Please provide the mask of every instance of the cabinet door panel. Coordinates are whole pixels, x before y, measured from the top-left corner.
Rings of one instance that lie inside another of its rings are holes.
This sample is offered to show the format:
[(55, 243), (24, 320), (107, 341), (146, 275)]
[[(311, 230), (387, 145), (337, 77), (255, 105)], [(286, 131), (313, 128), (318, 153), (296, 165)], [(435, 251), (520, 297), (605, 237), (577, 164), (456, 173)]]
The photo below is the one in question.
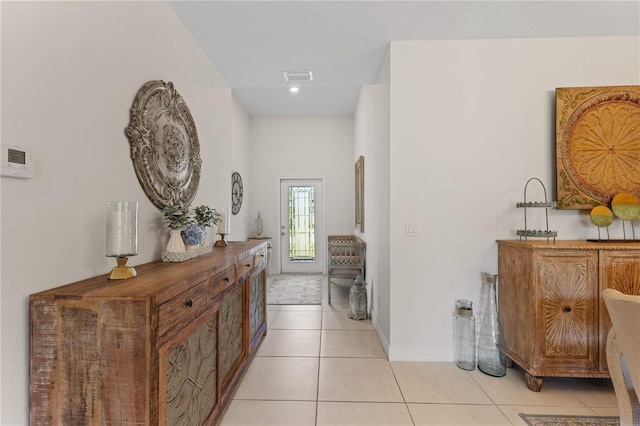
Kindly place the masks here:
[(162, 349), (160, 362), (164, 370), (161, 373), (160, 397), (164, 399), (161, 409), (160, 420), (162, 424), (171, 425), (203, 425), (210, 416), (219, 403), (216, 375), (217, 345), (217, 315), (211, 314), (196, 329), (183, 339), (175, 343), (169, 343)]
[(537, 300), (539, 316), (537, 329), (543, 334), (536, 340), (538, 344), (537, 350), (539, 354), (537, 367), (552, 369), (556, 367), (564, 371), (574, 368), (582, 370), (598, 370), (598, 347), (597, 324), (598, 319), (597, 310), (598, 305), (597, 280), (597, 254), (594, 250), (590, 252), (570, 251), (558, 252), (551, 251), (538, 253), (534, 259), (534, 268), (538, 271)]
[(221, 389), (225, 389), (228, 384), (233, 377), (239, 365), (244, 359), (246, 352), (244, 342), (244, 332), (245, 328), (243, 307), (245, 282), (243, 282), (230, 292), (222, 301), (220, 310), (219, 337), (219, 363), (221, 383)]
[(636, 251), (602, 251), (600, 260), (601, 276), (601, 290), (608, 288), (614, 288), (626, 294), (640, 294), (640, 252)]
[(250, 343), (254, 342), (256, 336), (265, 322), (265, 308), (266, 298), (264, 270), (263, 270), (258, 273), (251, 276), (250, 283), (250, 305), (249, 309), (250, 319)]
[[(614, 251), (602, 250), (600, 257), (600, 292), (606, 288), (612, 288), (626, 294), (631, 294), (640, 295), (640, 252), (636, 251)], [(606, 341), (611, 325), (611, 321), (601, 296), (599, 300), (600, 312), (600, 345), (601, 371), (608, 371), (606, 359)]]

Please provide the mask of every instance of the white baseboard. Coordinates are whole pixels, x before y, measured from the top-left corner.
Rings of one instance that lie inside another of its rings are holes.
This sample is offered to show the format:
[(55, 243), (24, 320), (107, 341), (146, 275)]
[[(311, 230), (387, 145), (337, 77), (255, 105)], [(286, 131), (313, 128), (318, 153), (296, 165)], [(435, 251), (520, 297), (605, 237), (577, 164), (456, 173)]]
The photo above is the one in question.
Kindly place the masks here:
[(375, 311), (372, 311), (371, 314), (372, 325), (373, 325), (388, 360), (389, 358), (389, 343), (387, 337), (384, 333), (375, 313)]
[(454, 362), (454, 348), (450, 346), (391, 346), (386, 335), (385, 335), (374, 311), (371, 311), (371, 320), (388, 360), (393, 361), (399, 361), (450, 362)]
[(397, 346), (389, 346), (388, 359), (391, 361), (403, 361), (446, 362), (454, 362), (454, 351), (453, 347), (447, 346)]

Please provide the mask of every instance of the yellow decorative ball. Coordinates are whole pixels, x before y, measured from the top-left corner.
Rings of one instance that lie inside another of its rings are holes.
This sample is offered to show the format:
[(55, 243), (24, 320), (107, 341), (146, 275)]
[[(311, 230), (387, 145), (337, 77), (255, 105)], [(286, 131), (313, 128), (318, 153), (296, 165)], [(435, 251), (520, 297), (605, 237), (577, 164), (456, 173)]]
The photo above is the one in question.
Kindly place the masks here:
[(611, 204), (611, 208), (614, 214), (619, 218), (623, 220), (632, 220), (637, 218), (640, 214), (640, 202), (636, 196), (630, 193), (618, 193), (613, 199)]
[(608, 207), (604, 206), (596, 206), (591, 211), (590, 217), (593, 224), (598, 227), (608, 227), (612, 223), (614, 218), (613, 213)]

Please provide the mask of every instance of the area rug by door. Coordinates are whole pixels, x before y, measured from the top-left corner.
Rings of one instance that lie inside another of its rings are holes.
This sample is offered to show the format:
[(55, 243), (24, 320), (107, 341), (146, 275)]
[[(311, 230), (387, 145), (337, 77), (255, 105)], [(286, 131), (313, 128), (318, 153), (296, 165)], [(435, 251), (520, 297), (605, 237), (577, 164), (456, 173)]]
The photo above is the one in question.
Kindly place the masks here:
[(321, 290), (322, 280), (319, 278), (290, 277), (279, 277), (274, 279), (267, 292), (267, 304), (278, 305), (317, 305), (321, 304)]
[(565, 415), (544, 415), (520, 413), (519, 415), (529, 426), (617, 426), (620, 424), (619, 417), (607, 416), (587, 416)]

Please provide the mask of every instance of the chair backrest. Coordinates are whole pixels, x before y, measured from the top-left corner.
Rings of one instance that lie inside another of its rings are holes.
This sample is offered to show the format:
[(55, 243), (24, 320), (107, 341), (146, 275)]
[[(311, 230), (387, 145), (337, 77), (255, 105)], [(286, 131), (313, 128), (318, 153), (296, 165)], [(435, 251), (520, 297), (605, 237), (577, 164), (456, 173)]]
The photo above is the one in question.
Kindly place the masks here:
[(610, 317), (617, 335), (618, 342), (626, 363), (633, 385), (636, 390), (640, 389), (640, 296), (626, 295), (615, 289), (605, 289), (602, 294)]

